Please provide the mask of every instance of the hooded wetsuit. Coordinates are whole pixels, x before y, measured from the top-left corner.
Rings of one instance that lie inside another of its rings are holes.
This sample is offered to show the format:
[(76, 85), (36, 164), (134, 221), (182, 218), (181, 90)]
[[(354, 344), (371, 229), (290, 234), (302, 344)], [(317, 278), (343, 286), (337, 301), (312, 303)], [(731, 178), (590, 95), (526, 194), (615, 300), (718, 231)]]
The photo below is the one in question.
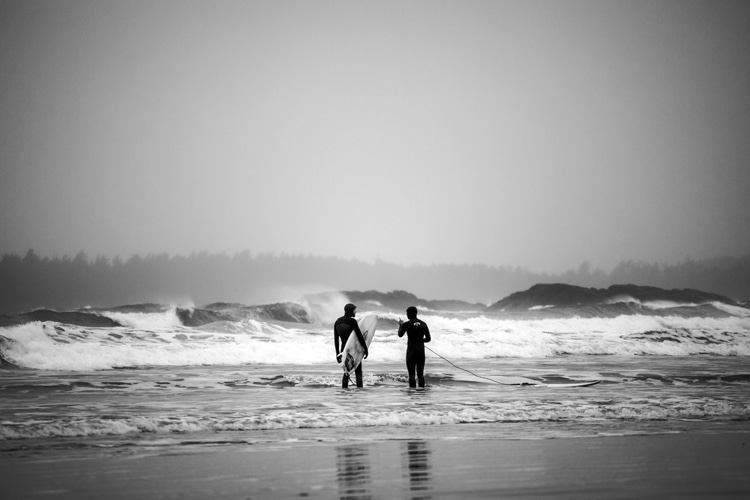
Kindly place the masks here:
[(406, 361), (409, 378), (409, 383), (410, 387), (417, 387), (417, 379), (418, 377), (419, 387), (425, 387), (424, 371), (425, 359), (425, 343), (430, 342), (431, 338), (429, 329), (426, 323), (415, 316), (408, 321), (401, 324), (398, 331), (398, 336), (402, 338), (405, 333), (408, 338), (406, 357)]

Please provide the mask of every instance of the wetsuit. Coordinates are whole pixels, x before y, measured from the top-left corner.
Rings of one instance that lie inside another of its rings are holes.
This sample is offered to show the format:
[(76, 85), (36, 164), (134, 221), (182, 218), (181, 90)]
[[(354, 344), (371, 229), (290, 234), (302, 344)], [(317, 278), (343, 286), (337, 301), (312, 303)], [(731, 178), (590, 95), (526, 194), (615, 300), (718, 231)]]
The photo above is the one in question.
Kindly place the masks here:
[(406, 357), (406, 363), (409, 376), (409, 387), (417, 387), (417, 378), (419, 383), (419, 387), (425, 387), (424, 371), (425, 359), (425, 348), (424, 344), (430, 342), (431, 338), (429, 328), (425, 322), (415, 317), (401, 324), (398, 331), (398, 336), (402, 338), (405, 333), (408, 338)]
[[(334, 325), (334, 342), (338, 362), (338, 355), (342, 352), (351, 333), (354, 331), (359, 341), (364, 348), (366, 355), (368, 351), (365, 340), (357, 322), (353, 317), (348, 314), (337, 319)], [(363, 380), (362, 363), (360, 363), (355, 370), (356, 383), (357, 387), (363, 387)], [(349, 376), (345, 373), (342, 380), (342, 387), (347, 389), (349, 381)], [(339, 339), (341, 339), (341, 348), (339, 348)]]

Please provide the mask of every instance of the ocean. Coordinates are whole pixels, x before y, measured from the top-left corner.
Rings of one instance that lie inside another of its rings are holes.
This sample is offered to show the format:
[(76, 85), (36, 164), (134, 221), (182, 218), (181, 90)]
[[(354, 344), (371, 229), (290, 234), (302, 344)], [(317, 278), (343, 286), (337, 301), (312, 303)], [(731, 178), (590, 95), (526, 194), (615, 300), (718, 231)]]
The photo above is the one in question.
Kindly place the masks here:
[[(537, 308), (523, 315), (500, 312), (420, 310), (432, 333), (426, 364), (427, 388), (409, 390), (404, 360), (406, 341), (397, 336), (397, 321), (404, 313), (371, 300), (359, 306), (358, 317), (377, 313), (380, 323), (364, 365), (364, 389), (341, 389), (342, 371), (335, 362), (332, 326), (340, 303), (281, 306), (285, 313), (306, 310), (309, 323), (276, 320), (256, 308), (252, 314), (238, 305), (221, 305), (219, 317), (208, 315), (207, 309), (149, 304), (120, 308), (55, 312), (55, 321), (30, 318), (0, 328), (0, 453), (6, 456), (76, 456), (166, 453), (206, 447), (266, 445), (312, 442), (361, 442), (420, 438), (459, 439), (529, 439), (750, 430), (750, 309), (723, 304), (695, 307), (695, 315), (683, 304), (655, 304), (644, 312), (597, 317), (577, 315), (575, 308), (554, 316), (548, 308)], [(591, 387), (555, 387), (561, 383), (601, 380)], [(670, 315), (670, 307), (679, 307), (679, 314)]]

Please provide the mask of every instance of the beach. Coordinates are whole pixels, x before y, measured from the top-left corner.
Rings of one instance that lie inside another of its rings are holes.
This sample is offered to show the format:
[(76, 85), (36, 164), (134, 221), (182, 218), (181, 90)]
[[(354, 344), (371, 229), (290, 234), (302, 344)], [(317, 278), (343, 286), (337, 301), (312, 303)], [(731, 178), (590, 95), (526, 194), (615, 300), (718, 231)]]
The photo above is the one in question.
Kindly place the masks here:
[(192, 321), (205, 316), (205, 324), (186, 324), (185, 316), (174, 308), (149, 305), (131, 310), (62, 313), (53, 319), (28, 318), (0, 329), (0, 475), (5, 498), (101, 499), (306, 498), (372, 499), (407, 498), (745, 498), (750, 492), (750, 378), (747, 361), (750, 350), (750, 314), (743, 308), (709, 312), (704, 306), (686, 309), (609, 317), (552, 316), (548, 309), (525, 318), (479, 312), (426, 312), (423, 317), (434, 333), (427, 352), (426, 388), (409, 389), (404, 361), (405, 341), (395, 334), (399, 312), (376, 306), (380, 325), (363, 366), (364, 388), (341, 388), (342, 369), (335, 363), (330, 322), (307, 324), (248, 317), (218, 320), (209, 312), (193, 311)]
[(750, 432), (724, 432), (543, 439), (485, 439), (481, 440), (409, 439), (328, 443), (277, 443), (261, 445), (189, 446), (181, 452), (125, 454), (95, 452), (71, 458), (68, 451), (28, 457), (1, 458), (4, 498), (69, 498), (74, 499), (129, 498), (190, 499), (215, 498), (339, 498), (343, 499), (412, 498), (586, 498), (609, 499), (646, 498), (746, 498), (750, 491)]

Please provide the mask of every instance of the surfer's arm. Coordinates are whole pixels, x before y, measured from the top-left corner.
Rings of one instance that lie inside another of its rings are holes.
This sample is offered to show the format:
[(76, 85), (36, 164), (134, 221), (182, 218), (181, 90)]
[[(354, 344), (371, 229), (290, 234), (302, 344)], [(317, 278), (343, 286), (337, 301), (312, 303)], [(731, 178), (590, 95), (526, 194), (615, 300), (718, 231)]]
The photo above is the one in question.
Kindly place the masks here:
[(399, 321), (399, 326), (398, 333), (398, 337), (403, 337), (406, 331), (405, 325), (406, 325), (400, 318)]
[(431, 337), (429, 329), (426, 323), (423, 323), (424, 327), (424, 343), (428, 343), (431, 341)]
[[(337, 331), (334, 326), (334, 342), (336, 353), (337, 362), (340, 354), (339, 339), (339, 335)], [(341, 347), (343, 348), (343, 344)]]

